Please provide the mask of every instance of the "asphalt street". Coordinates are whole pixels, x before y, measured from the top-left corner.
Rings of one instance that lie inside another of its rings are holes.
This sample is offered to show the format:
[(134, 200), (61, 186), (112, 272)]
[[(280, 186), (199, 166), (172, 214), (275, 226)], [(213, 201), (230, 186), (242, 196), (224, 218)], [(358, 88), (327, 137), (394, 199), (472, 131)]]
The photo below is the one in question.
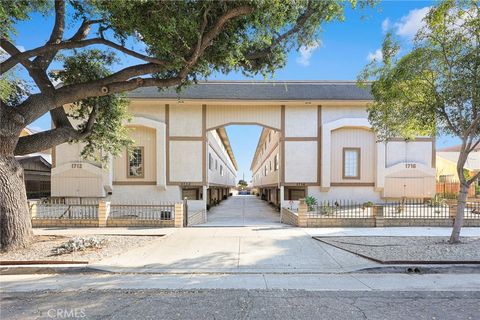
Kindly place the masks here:
[(317, 292), (298, 290), (214, 290), (177, 291), (153, 290), (90, 290), (71, 292), (58, 292), (52, 291), (13, 293), (2, 293), (1, 320), (38, 319), (186, 319), (338, 319), (350, 320), (355, 319), (459, 319), (466, 320), (479, 318), (480, 310), (480, 292)]

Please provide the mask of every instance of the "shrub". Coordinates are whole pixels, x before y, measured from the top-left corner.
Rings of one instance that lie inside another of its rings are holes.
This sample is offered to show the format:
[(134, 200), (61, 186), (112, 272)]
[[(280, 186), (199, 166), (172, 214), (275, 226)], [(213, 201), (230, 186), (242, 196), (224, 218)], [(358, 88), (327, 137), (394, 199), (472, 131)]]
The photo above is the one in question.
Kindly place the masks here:
[(310, 211), (314, 210), (314, 206), (318, 205), (317, 204), (317, 200), (312, 196), (307, 196), (305, 199), (305, 201), (307, 205), (309, 211)]
[(82, 238), (80, 237), (76, 237), (71, 239), (57, 247), (52, 250), (53, 255), (59, 255), (71, 253), (77, 251), (83, 251), (87, 249), (97, 248), (101, 248), (106, 243), (106, 239), (99, 239), (95, 237)]

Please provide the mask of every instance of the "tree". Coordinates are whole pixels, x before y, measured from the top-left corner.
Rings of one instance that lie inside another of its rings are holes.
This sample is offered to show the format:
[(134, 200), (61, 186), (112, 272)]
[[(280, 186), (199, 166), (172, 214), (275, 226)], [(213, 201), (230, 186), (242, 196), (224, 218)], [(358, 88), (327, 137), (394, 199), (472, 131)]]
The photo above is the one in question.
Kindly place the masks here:
[(238, 183), (238, 187), (240, 190), (244, 190), (248, 185), (248, 184), (245, 180), (241, 179), (240, 179)]
[(450, 239), (450, 243), (458, 243), (463, 222), (465, 205), (469, 186), (479, 177), (480, 173), (468, 178), (464, 172), (464, 166), (469, 154), (480, 144), (480, 11), (478, 1), (462, 1), (446, 0), (431, 8), (424, 20), (425, 26), (418, 31), (411, 51), (400, 57), (398, 55), (400, 47), (391, 34), (387, 34), (382, 46), (383, 62), (375, 61), (367, 65), (359, 77), (360, 85), (373, 78), (371, 86), (374, 101), (368, 108), (370, 122), (381, 140), (399, 136), (410, 139), (420, 135), (431, 135), (442, 134), (457, 137), (461, 140), (460, 156), (456, 165), (461, 187), (458, 196), (457, 214)]
[[(21, 168), (13, 156), (43, 150), (68, 141), (88, 141), (90, 146), (85, 152), (86, 156), (95, 152), (114, 155), (123, 143), (127, 145), (118, 122), (125, 116), (122, 98), (117, 95), (141, 87), (182, 87), (216, 72), (239, 71), (248, 76), (259, 74), (268, 75), (285, 65), (287, 54), (290, 50), (314, 44), (322, 22), (343, 19), (343, 12), (348, 3), (353, 7), (371, 5), (374, 0), (344, 2), (335, 0), (264, 1), (256, 0), (234, 1), (193, 1), (69, 0), (57, 0), (53, 2), (46, 0), (19, 1), (5, 0), (0, 10), (1, 28), (1, 46), (10, 56), (0, 64), (2, 74), (16, 66), (23, 67), (38, 89), (21, 102), (10, 104), (2, 99), (0, 107), (0, 178), (0, 191), (1, 247), (27, 246), (31, 232)], [(54, 12), (55, 22), (48, 41), (40, 47), (20, 52), (11, 40), (17, 21), (28, 20), (29, 14), (36, 11), (45, 13)], [(22, 128), (49, 112), (54, 125), (53, 129), (26, 137), (19, 137)], [(124, 54), (130, 57), (128, 66), (114, 70), (114, 58), (110, 52)], [(65, 70), (55, 76), (50, 66), (62, 51)], [(64, 105), (74, 105), (74, 115), (66, 113)], [(55, 77), (63, 81), (63, 86), (55, 87), (52, 82)], [(77, 26), (72, 35), (67, 38), (68, 26)], [(71, 123), (72, 118), (85, 120), (78, 126)], [(113, 148), (106, 134), (115, 141)], [(112, 114), (116, 115), (114, 122), (109, 119)]]

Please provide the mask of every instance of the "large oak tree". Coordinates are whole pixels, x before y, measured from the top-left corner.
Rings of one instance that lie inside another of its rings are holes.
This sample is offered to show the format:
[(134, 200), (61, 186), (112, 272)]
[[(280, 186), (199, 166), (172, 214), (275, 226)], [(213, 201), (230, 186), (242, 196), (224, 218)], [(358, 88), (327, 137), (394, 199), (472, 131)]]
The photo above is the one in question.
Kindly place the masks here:
[[(102, 154), (114, 154), (128, 142), (121, 125), (125, 112), (125, 99), (118, 94), (142, 87), (182, 87), (199, 78), (206, 78), (213, 72), (242, 72), (246, 75), (269, 74), (285, 65), (287, 54), (290, 50), (314, 44), (322, 23), (334, 20), (342, 20), (345, 6), (369, 6), (373, 0), (355, 1), (321, 0), (180, 1), (84, 0), (35, 0), (27, 1), (3, 0), (0, 9), (1, 47), (8, 55), (1, 63), (2, 83), (7, 82), (14, 68), (24, 68), (36, 87), (26, 96), (22, 86), (1, 97), (0, 118), (0, 202), (1, 247), (8, 248), (27, 245), (31, 237), (31, 226), (21, 168), (13, 156), (37, 152), (70, 141), (85, 141), (87, 148), (85, 156), (102, 149)], [(44, 45), (21, 52), (11, 39), (19, 21), (28, 20), (31, 12), (54, 13), (54, 25)], [(50, 113), (54, 127), (50, 130), (20, 138), (22, 129), (46, 113)], [(119, 52), (130, 57), (128, 66), (114, 59)], [(58, 60), (63, 61), (64, 70), (60, 72), (53, 72), (51, 65)], [(75, 114), (67, 114), (62, 105), (77, 105)], [(78, 126), (71, 124), (72, 117), (84, 121)], [(52, 80), (61, 80), (63, 85), (55, 87)]]

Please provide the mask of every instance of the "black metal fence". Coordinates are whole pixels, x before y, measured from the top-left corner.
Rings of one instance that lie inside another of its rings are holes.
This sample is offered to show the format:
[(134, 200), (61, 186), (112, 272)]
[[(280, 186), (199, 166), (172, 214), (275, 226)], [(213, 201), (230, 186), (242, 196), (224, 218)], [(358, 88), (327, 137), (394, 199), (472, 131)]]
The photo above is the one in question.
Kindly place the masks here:
[(98, 219), (98, 204), (93, 201), (89, 204), (70, 203), (64, 199), (47, 199), (41, 201), (29, 203), (29, 206), (32, 219)]
[(467, 219), (480, 219), (480, 200), (478, 201), (467, 201), (466, 204), (464, 212), (464, 218)]
[(383, 203), (383, 217), (386, 219), (394, 219), (398, 218), (407, 219), (446, 219), (450, 218), (450, 212), (449, 205), (445, 201), (433, 199), (432, 200), (414, 199), (404, 199), (402, 200)]
[(308, 218), (339, 218), (346, 219), (371, 218), (373, 211), (373, 203), (369, 202), (365, 203), (359, 203), (354, 201), (346, 200), (335, 200), (333, 201), (326, 201), (320, 202), (315, 205), (309, 206), (308, 214)]
[(175, 205), (171, 203), (166, 204), (114, 204), (110, 206), (110, 211), (109, 218), (114, 219), (121, 219), (144, 220), (174, 220)]

